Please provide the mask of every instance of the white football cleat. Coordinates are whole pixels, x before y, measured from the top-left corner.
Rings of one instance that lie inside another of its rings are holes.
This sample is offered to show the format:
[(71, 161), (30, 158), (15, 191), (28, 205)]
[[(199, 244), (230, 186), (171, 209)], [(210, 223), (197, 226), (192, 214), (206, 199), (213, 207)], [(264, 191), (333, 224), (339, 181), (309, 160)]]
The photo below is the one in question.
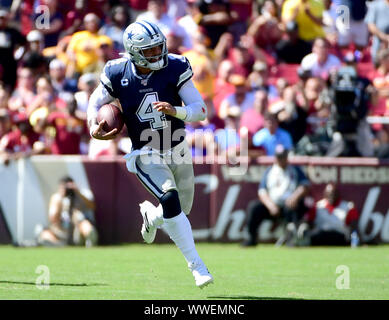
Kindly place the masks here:
[(152, 225), (153, 218), (152, 214), (152, 210), (155, 210), (155, 206), (148, 201), (147, 200), (142, 203), (139, 204), (141, 213), (143, 218), (143, 223), (142, 225), (141, 234), (145, 242), (149, 244), (153, 243), (154, 240), (156, 235), (157, 229), (156, 227)]
[(187, 264), (192, 273), (195, 279), (196, 286), (197, 286), (201, 289), (214, 282), (212, 275), (209, 272), (203, 261), (200, 260), (199, 262), (191, 263)]

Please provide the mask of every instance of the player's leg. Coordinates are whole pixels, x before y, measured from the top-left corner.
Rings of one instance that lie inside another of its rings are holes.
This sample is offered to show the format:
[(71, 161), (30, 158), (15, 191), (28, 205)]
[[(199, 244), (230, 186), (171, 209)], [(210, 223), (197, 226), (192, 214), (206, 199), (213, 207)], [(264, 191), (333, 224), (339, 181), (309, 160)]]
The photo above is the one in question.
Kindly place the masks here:
[[(202, 287), (212, 282), (213, 279), (198, 254), (195, 246), (190, 223), (182, 209), (177, 188), (175, 179), (173, 173), (166, 162), (156, 159), (151, 163), (147, 161), (151, 159), (145, 159), (141, 156), (136, 160), (137, 175), (148, 190), (158, 198), (162, 208), (163, 220), (163, 228), (172, 240), (180, 250), (184, 256), (195, 278), (197, 286)], [(156, 226), (152, 223), (155, 221), (148, 222), (149, 230), (156, 232)]]
[(164, 223), (163, 228), (169, 235), (183, 254), (194, 277), (197, 285), (201, 288), (213, 282), (213, 278), (200, 257), (196, 249), (190, 222), (187, 217), (191, 211), (194, 194), (194, 174), (191, 153), (185, 141), (173, 149), (172, 157), (169, 166), (172, 169), (177, 187), (177, 192), (170, 195), (171, 207), (161, 201), (164, 213)]
[[(163, 159), (162, 160), (158, 154), (147, 154), (138, 156), (135, 163), (136, 169), (136, 175), (145, 188), (159, 201), (164, 194), (168, 191), (176, 188), (174, 177), (171, 171)], [(140, 202), (140, 210), (143, 218), (143, 222), (141, 232), (142, 236), (146, 243), (152, 243), (155, 238), (157, 229), (163, 224), (163, 211), (162, 204), (156, 207), (148, 201)]]
[(164, 221), (163, 228), (165, 231), (180, 250), (184, 256), (191, 271), (195, 279), (197, 286), (201, 288), (213, 282), (213, 277), (212, 277), (198, 253), (195, 246), (191, 225), (185, 213), (182, 211), (177, 190), (170, 190), (160, 199), (163, 209), (163, 213)]
[(173, 172), (179, 196), (179, 198), (182, 210), (186, 215), (189, 215), (192, 208), (194, 195), (194, 174), (192, 158), (191, 152), (189, 149), (188, 144), (184, 141), (178, 145), (173, 149), (172, 158), (172, 162), (169, 166)]
[(182, 207), (182, 211), (187, 215), (189, 215), (191, 211), (193, 203), (194, 193), (194, 177), (193, 166), (182, 165), (178, 170), (177, 174), (175, 174), (177, 187), (179, 194), (179, 199)]

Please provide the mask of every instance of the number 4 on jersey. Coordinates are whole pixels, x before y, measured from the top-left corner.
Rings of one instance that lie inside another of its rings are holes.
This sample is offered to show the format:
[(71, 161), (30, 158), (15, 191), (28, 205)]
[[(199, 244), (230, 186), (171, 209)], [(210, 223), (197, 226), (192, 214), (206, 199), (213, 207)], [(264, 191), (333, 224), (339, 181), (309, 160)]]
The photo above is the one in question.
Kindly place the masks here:
[(165, 114), (153, 108), (153, 102), (159, 101), (157, 92), (146, 93), (136, 113), (138, 118), (142, 122), (150, 122), (150, 126), (152, 130), (157, 130), (166, 128), (167, 124)]

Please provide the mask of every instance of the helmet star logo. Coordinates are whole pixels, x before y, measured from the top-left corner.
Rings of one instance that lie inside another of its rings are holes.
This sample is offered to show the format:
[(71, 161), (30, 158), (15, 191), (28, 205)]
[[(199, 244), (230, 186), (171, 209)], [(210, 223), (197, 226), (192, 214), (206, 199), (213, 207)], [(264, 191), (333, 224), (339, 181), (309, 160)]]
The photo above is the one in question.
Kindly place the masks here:
[(128, 36), (127, 40), (132, 38), (133, 34), (134, 35), (132, 31), (131, 30), (128, 34)]

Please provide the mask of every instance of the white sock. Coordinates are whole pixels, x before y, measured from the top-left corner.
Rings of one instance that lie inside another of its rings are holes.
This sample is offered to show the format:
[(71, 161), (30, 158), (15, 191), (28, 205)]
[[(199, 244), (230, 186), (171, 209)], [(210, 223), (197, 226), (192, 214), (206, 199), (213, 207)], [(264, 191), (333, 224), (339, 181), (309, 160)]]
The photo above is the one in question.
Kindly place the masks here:
[(191, 227), (190, 223), (184, 212), (181, 212), (179, 215), (172, 218), (167, 219), (163, 219), (164, 221), (163, 227), (164, 229), (172, 240), (180, 250), (186, 259), (187, 263), (192, 263), (201, 260), (196, 250)]

